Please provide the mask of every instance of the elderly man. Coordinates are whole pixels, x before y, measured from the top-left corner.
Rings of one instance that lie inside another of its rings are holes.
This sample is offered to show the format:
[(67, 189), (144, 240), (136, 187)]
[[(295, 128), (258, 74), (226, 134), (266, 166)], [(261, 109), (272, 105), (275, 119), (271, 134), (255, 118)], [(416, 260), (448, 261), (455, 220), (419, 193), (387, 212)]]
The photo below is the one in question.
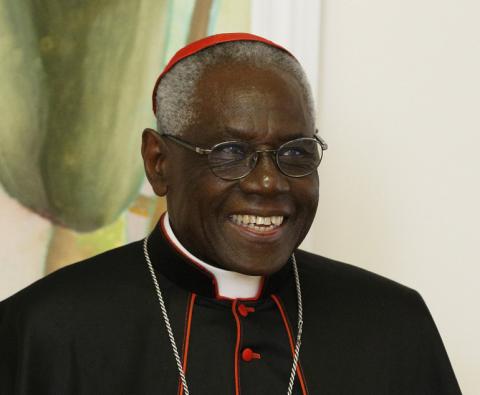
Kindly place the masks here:
[(316, 134), (312, 96), (303, 69), (288, 51), (262, 37), (238, 33), (208, 37), (179, 50), (158, 79), (153, 96), (158, 131), (148, 129), (143, 132), (142, 149), (146, 174), (156, 194), (167, 197), (168, 211), (147, 239), (136, 242), (58, 271), (1, 303), (0, 390), (2, 394), (342, 394), (460, 395), (460, 391), (438, 333), (420, 294), (394, 282), (349, 265), (297, 250), (312, 223), (318, 202), (318, 182), (317, 168), (328, 145)]

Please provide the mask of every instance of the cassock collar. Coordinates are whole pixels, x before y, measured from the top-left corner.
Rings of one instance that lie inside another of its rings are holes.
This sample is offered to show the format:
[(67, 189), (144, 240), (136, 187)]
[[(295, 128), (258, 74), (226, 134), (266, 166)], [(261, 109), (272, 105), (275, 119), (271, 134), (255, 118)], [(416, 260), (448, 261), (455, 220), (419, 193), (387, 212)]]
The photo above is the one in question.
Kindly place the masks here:
[[(256, 300), (260, 298), (267, 297), (284, 285), (291, 274), (291, 261), (284, 265), (282, 269), (272, 275), (264, 277), (258, 276), (249, 276), (217, 268), (195, 257), (184, 248), (173, 233), (168, 221), (168, 217), (165, 213), (150, 235), (148, 242), (148, 250), (154, 267), (171, 281), (187, 290), (203, 296), (219, 299), (229, 299)], [(233, 286), (234, 280), (238, 280), (239, 285)]]
[(210, 265), (196, 257), (187, 250), (176, 237), (171, 227), (169, 220), (168, 213), (164, 214), (161, 220), (161, 225), (172, 245), (190, 260), (212, 274), (218, 287), (218, 294), (222, 297), (231, 299), (244, 298), (256, 298), (262, 285), (263, 280), (262, 276), (254, 276), (226, 270)]

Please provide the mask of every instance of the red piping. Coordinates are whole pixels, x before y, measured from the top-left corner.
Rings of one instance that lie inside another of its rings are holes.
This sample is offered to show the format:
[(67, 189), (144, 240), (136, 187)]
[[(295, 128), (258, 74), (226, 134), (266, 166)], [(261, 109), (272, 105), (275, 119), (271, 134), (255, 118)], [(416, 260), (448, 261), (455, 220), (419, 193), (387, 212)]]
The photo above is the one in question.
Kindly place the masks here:
[[(187, 310), (185, 334), (183, 348), (183, 371), (186, 376), (187, 369), (188, 355), (190, 336), (192, 318), (193, 312), (193, 308), (195, 303), (196, 295), (195, 293), (191, 293), (187, 307)], [(178, 394), (183, 395), (183, 384), (180, 379), (179, 385)]]
[(232, 304), (232, 311), (236, 322), (237, 336), (235, 348), (234, 363), (234, 367), (235, 389), (235, 395), (240, 395), (240, 389), (239, 366), (239, 353), (241, 333), (241, 329), (240, 322), (237, 311), (237, 300), (234, 300)]
[(194, 265), (210, 277), (214, 287), (215, 299), (220, 300), (224, 300), (231, 301), (235, 300), (250, 301), (254, 301), (258, 300), (262, 293), (264, 285), (264, 277), (262, 277), (259, 288), (256, 295), (251, 298), (234, 298), (236, 299), (225, 297), (220, 295), (218, 289), (218, 284), (214, 275), (204, 267), (200, 265), (188, 256), (180, 249), (178, 247), (169, 236), (165, 228), (164, 223), (164, 217), (166, 213), (165, 211), (161, 216), (160, 220), (160, 224), (162, 232), (170, 244), (177, 252)]
[[(286, 331), (288, 335), (292, 356), (293, 357), (295, 353), (295, 349), (292, 332), (290, 325), (288, 321), (287, 316), (280, 300), (276, 295), (272, 294), (271, 296), (278, 308), (280, 312)], [(300, 364), (299, 360), (297, 367), (297, 375), (299, 379), (303, 395), (309, 394), (307, 392), (302, 370)]]
[(181, 255), (210, 277), (215, 286), (216, 291), (217, 290), (217, 286), (215, 276), (210, 272), (206, 269), (191, 259), (180, 249), (178, 247), (169, 236), (167, 231), (166, 231), (164, 223), (164, 219), (166, 212), (164, 212), (161, 217), (160, 220), (161, 229), (163, 233), (167, 240), (174, 249)]

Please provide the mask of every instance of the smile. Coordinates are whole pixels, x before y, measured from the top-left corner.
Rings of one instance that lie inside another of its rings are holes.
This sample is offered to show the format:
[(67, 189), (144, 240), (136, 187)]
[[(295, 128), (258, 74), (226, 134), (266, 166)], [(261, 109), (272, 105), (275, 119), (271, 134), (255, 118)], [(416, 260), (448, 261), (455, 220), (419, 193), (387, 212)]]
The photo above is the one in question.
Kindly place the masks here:
[(283, 216), (269, 216), (265, 217), (246, 214), (235, 214), (230, 217), (232, 222), (236, 224), (249, 229), (256, 232), (269, 232), (276, 229), (280, 227), (283, 222), (284, 218)]

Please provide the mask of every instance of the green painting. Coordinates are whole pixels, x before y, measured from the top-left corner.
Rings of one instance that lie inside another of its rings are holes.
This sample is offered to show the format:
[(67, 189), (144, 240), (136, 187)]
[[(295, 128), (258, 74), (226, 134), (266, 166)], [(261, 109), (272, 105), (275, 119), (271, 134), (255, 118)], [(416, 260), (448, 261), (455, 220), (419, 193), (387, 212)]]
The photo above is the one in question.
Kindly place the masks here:
[(151, 226), (165, 209), (165, 201), (141, 194), (144, 174), (140, 153), (140, 138), (143, 128), (155, 126), (155, 119), (151, 110), (151, 91), (157, 75), (173, 53), (187, 42), (217, 31), (215, 26), (221, 26), (223, 31), (249, 30), (248, 2), (140, 0), (1, 0), (0, 5), (0, 75), (2, 79), (2, 93), (0, 97), (0, 181), (5, 192), (37, 215), (47, 219), (52, 223), (52, 233), (45, 262), (47, 272), (71, 262), (128, 242), (126, 213), (146, 218), (145, 227)]

